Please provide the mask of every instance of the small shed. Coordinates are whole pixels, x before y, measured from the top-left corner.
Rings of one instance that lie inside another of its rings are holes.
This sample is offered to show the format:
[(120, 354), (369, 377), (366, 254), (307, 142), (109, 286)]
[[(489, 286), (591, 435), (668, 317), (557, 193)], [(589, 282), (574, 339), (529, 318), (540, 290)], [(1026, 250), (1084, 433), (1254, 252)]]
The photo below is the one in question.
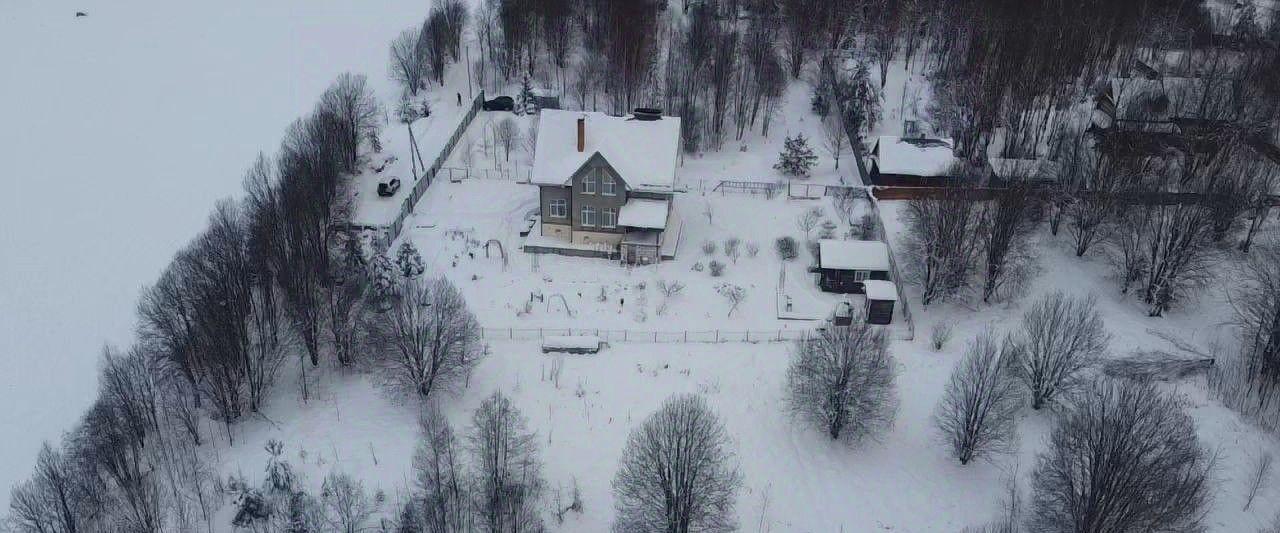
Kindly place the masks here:
[(532, 90), (533, 102), (539, 109), (560, 109), (560, 97), (559, 93), (553, 90), (542, 88), (536, 88)]
[(887, 245), (879, 241), (855, 241), (824, 239), (819, 242), (817, 266), (813, 269), (820, 275), (819, 286), (825, 292), (861, 294), (865, 292), (864, 282), (868, 280), (889, 280), (889, 258)]
[(866, 299), (865, 315), (867, 323), (884, 325), (892, 322), (897, 293), (896, 287), (893, 282), (881, 280), (868, 280), (863, 282)]

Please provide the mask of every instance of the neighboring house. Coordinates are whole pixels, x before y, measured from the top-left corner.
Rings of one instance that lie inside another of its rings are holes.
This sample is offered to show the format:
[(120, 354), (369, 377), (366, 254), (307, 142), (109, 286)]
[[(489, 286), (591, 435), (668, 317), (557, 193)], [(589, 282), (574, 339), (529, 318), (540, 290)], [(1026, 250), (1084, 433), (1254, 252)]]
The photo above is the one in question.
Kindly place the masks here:
[(657, 110), (639, 110), (632, 116), (616, 117), (598, 113), (546, 110), (540, 116), (531, 182), (540, 188), (540, 233), (532, 245), (526, 240), (526, 251), (617, 258), (627, 263), (648, 264), (672, 258), (679, 238), (680, 223), (672, 208), (680, 129), (679, 117), (663, 117)]
[(1141, 77), (1113, 78), (1104, 93), (1097, 98), (1097, 109), (1101, 113), (1094, 123), (1103, 129), (1160, 133), (1177, 133), (1186, 128), (1217, 125), (1233, 120), (1236, 116), (1236, 98), (1238, 83), (1232, 80), (1223, 79), (1209, 80), (1197, 78), (1162, 77), (1155, 79)]
[(917, 137), (880, 136), (869, 154), (869, 173), (872, 185), (891, 186), (920, 186), (939, 187), (959, 185), (963, 180), (951, 176), (953, 167), (958, 160), (954, 155), (954, 145), (950, 139), (933, 139)]
[(825, 292), (865, 294), (866, 290), (865, 282), (869, 280), (889, 280), (889, 253), (885, 243), (878, 241), (861, 241), (825, 239), (819, 241), (817, 265), (811, 270), (819, 273), (819, 286)]

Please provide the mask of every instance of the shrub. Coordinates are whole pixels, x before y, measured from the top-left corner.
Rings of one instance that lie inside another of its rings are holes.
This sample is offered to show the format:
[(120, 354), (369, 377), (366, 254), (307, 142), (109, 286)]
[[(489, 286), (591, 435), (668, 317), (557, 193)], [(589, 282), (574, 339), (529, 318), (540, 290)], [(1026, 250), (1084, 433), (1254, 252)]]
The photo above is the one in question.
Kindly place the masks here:
[(709, 264), (709, 270), (712, 277), (721, 277), (724, 272), (725, 264), (721, 263), (716, 260), (712, 260)]
[(755, 258), (758, 254), (760, 250), (759, 244), (755, 242), (751, 242), (746, 244), (746, 253), (749, 258)]
[(704, 241), (701, 247), (702, 251), (707, 255), (712, 255), (716, 253), (717, 247), (716, 242), (709, 240)]
[(798, 252), (797, 243), (795, 239), (789, 236), (776, 239), (775, 247), (779, 257), (783, 260), (793, 260), (798, 257)]
[(953, 333), (953, 328), (951, 324), (942, 322), (937, 322), (932, 326), (930, 334), (930, 343), (935, 351), (940, 351), (950, 339)]

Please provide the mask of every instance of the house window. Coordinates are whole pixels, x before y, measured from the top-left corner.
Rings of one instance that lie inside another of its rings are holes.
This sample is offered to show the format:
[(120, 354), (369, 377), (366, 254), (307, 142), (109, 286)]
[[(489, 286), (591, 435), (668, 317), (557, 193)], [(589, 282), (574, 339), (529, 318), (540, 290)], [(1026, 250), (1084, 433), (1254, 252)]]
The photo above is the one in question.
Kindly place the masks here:
[(595, 210), (592, 206), (584, 205), (581, 211), (581, 220), (580, 225), (585, 226), (595, 226)]
[(553, 199), (549, 205), (549, 217), (556, 218), (567, 218), (567, 199)]
[(615, 181), (611, 174), (603, 169), (597, 169), (600, 175), (601, 187), (601, 194), (609, 196), (615, 196)]
[(583, 176), (582, 182), (581, 193), (584, 194), (595, 194), (595, 177), (593, 173), (588, 173)]
[(606, 208), (602, 210), (601, 228), (616, 228), (617, 224), (617, 209), (613, 208)]
[(858, 270), (854, 272), (854, 282), (860, 282), (865, 281), (868, 277), (868, 272), (866, 271)]

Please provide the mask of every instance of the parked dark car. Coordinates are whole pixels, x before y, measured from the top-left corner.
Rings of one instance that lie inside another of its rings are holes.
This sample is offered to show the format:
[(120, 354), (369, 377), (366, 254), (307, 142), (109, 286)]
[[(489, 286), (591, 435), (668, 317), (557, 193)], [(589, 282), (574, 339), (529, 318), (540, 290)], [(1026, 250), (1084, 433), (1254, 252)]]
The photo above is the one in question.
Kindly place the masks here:
[(483, 102), (482, 109), (486, 111), (513, 111), (515, 106), (514, 99), (508, 96), (499, 96), (493, 99)]
[(394, 177), (389, 180), (384, 182), (379, 182), (377, 190), (379, 196), (387, 197), (394, 196), (398, 191), (401, 185), (400, 179)]

